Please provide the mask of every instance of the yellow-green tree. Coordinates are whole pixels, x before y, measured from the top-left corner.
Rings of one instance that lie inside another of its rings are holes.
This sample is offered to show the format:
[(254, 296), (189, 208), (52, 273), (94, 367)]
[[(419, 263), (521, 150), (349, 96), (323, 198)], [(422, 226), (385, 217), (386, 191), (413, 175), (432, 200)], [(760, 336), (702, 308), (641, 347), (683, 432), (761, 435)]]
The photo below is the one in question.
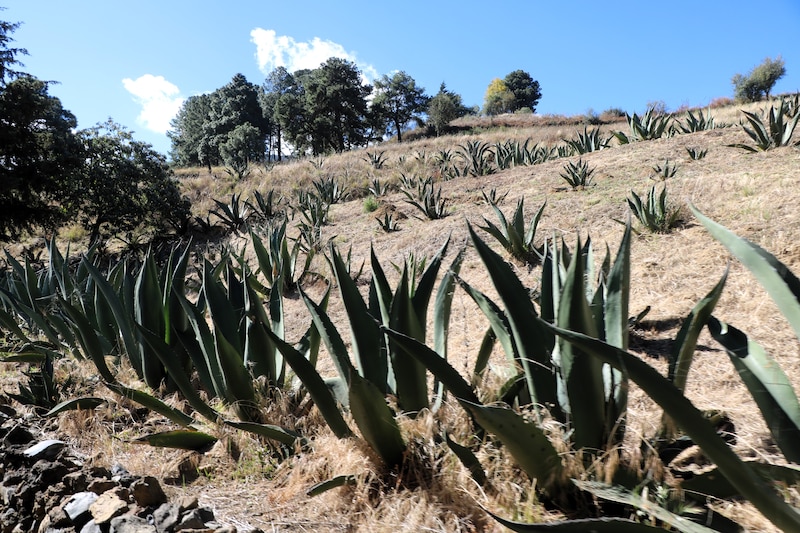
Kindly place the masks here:
[(510, 90), (505, 82), (499, 78), (495, 78), (489, 85), (486, 91), (484, 101), (484, 113), (488, 115), (496, 115), (513, 111), (516, 100), (514, 93)]

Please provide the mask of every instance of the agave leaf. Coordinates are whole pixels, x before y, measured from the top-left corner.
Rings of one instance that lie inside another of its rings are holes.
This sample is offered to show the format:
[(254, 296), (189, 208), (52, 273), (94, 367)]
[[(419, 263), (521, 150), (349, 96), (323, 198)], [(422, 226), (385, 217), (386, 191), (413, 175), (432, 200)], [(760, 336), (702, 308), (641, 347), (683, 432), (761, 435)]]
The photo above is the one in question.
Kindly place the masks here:
[(496, 342), (497, 338), (493, 330), (490, 326), (485, 333), (478, 351), (472, 375), (472, 385), (475, 386), (480, 382), (487, 367)]
[(461, 402), (472, 415), (479, 425), (497, 436), (523, 470), (532, 478), (537, 480), (537, 485), (543, 487), (546, 492), (558, 491), (560, 484), (564, 482), (563, 477), (563, 469), (560, 456), (541, 428), (524, 418), (514, 411), (505, 407), (479, 405), (475, 403), (462, 400)]
[(193, 386), (187, 373), (180, 365), (179, 358), (175, 357), (174, 349), (165, 343), (163, 339), (139, 326), (138, 327), (144, 341), (148, 343), (157, 357), (159, 358), (164, 365), (171, 378), (193, 409), (203, 416), (212, 421), (217, 421), (220, 415), (203, 400)]
[(766, 290), (797, 335), (800, 339), (800, 280), (787, 267), (771, 254), (757, 245), (739, 237), (726, 228), (706, 217), (691, 205), (693, 213), (712, 235), (716, 239), (720, 242), (751, 271), (756, 278)]
[[(87, 271), (93, 282), (102, 295), (112, 312), (125, 347), (125, 351), (133, 367), (139, 376), (144, 377), (135, 334), (135, 328), (128, 309), (124, 302), (124, 294), (121, 298), (99, 270), (84, 257), (81, 264)], [(128, 284), (127, 290), (133, 290), (132, 285)]]
[(800, 403), (791, 382), (775, 360), (768, 355), (759, 344), (749, 339), (745, 333), (712, 317), (708, 320), (708, 328), (713, 337), (724, 347), (731, 361), (756, 402), (769, 429), (773, 438), (787, 459), (795, 463), (800, 463)]
[[(603, 363), (564, 339), (557, 341), (557, 360), (560, 367), (560, 377), (563, 381), (559, 396), (562, 409), (570, 414), (574, 446), (579, 450), (584, 448), (595, 449), (602, 448), (606, 435), (605, 404), (605, 388), (603, 372)], [(572, 260), (562, 287), (557, 320), (559, 327), (581, 332), (595, 338), (600, 336), (586, 298), (584, 259), (581, 254), (577, 254)], [(580, 238), (576, 249), (581, 249)]]
[(490, 275), (497, 291), (505, 306), (510, 327), (522, 366), (525, 371), (527, 384), (534, 403), (541, 405), (553, 405), (553, 415), (557, 418), (562, 418), (556, 406), (557, 402), (556, 381), (548, 351), (544, 348), (546, 340), (541, 327), (536, 325), (536, 312), (530, 299), (520, 296), (528, 293), (508, 265), (477, 236), (472, 227), (468, 226), (471, 239)]
[(55, 406), (42, 416), (48, 417), (56, 415), (66, 411), (75, 410), (92, 410), (107, 401), (97, 397), (82, 397), (63, 401)]
[(601, 499), (625, 505), (629, 505), (683, 533), (712, 533), (715, 531), (692, 521), (684, 517), (671, 512), (653, 502), (647, 500), (623, 487), (607, 485), (601, 482), (572, 480), (580, 489), (591, 493)]
[(698, 338), (713, 310), (720, 298), (725, 285), (728, 273), (727, 267), (720, 280), (704, 298), (697, 303), (685, 320), (675, 340), (674, 345), (669, 361), (668, 377), (679, 390), (685, 390), (689, 371), (693, 358)]
[(473, 479), (481, 486), (485, 485), (487, 478), (486, 474), (480, 462), (473, 452), (467, 447), (455, 442), (447, 432), (444, 432), (443, 435), (448, 448), (456, 455), (464, 467), (468, 469)]
[(352, 475), (340, 475), (328, 480), (315, 484), (306, 491), (306, 496), (312, 497), (342, 486), (348, 486), (356, 484), (356, 478)]
[(502, 347), (507, 358), (510, 363), (514, 364), (517, 360), (519, 356), (515, 345), (510, 324), (506, 315), (498, 305), (481, 292), (474, 288), (458, 276), (457, 280), (459, 284), (467, 293), (479, 307), (489, 321), (491, 330)]
[(114, 392), (139, 404), (153, 411), (158, 413), (181, 426), (188, 427), (192, 425), (196, 422), (193, 418), (179, 410), (172, 407), (155, 397), (147, 393), (126, 387), (116, 383), (105, 383), (105, 386)]
[(269, 331), (270, 336), (299, 380), (303, 383), (312, 399), (330, 428), (338, 438), (347, 438), (352, 436), (352, 432), (345, 421), (337, 406), (336, 401), (325, 382), (310, 362), (296, 349)]
[[(147, 330), (167, 341), (165, 325), (165, 312), (158, 273), (151, 251), (148, 251), (143, 264), (136, 279), (134, 290), (135, 297), (134, 304), (134, 318), (137, 323)], [(151, 389), (157, 389), (164, 378), (164, 367), (147, 342), (142, 339), (138, 339), (139, 357), (144, 381)]]
[(79, 341), (86, 354), (92, 361), (101, 377), (107, 382), (115, 382), (116, 378), (106, 364), (105, 355), (107, 352), (103, 347), (95, 329), (93, 328), (84, 314), (69, 303), (59, 298), (59, 303), (64, 312), (67, 314), (77, 329)]
[[(388, 365), (385, 357), (381, 357), (382, 339), (377, 321), (370, 312), (339, 253), (332, 245), (330, 249), (331, 260), (343, 303), (345, 307), (350, 325), (353, 342), (353, 350), (355, 359), (361, 374), (373, 383), (385, 394), (387, 390), (387, 381)], [(346, 365), (339, 365), (340, 375), (346, 376)], [(341, 353), (343, 347), (336, 348)]]
[[(463, 261), (465, 248), (461, 249), (441, 280), (434, 304), (433, 330), (434, 344), (434, 350), (443, 358), (447, 360), (449, 328), (453, 297), (455, 292), (456, 279)], [(436, 383), (434, 410), (439, 408), (444, 397), (444, 391), (440, 383)]]
[(248, 422), (228, 420), (224, 420), (225, 424), (231, 427), (268, 438), (282, 443), (288, 446), (292, 446), (301, 437), (298, 433), (276, 425)]
[(665, 529), (627, 519), (619, 518), (603, 518), (581, 519), (543, 523), (525, 523), (512, 521), (502, 518), (495, 514), (487, 511), (494, 519), (507, 528), (518, 533), (584, 533), (588, 532), (595, 533), (663, 533)]
[(216, 437), (199, 431), (187, 430), (175, 430), (148, 435), (132, 440), (132, 444), (147, 444), (156, 447), (161, 447), (182, 449), (198, 451), (208, 449), (217, 441)]
[(202, 382), (210, 387), (210, 392), (220, 398), (226, 398), (226, 384), (220, 361), (217, 355), (214, 338), (203, 314), (198, 307), (190, 303), (185, 296), (173, 291), (179, 303), (184, 310), (194, 333), (194, 338), (190, 340), (181, 337), (184, 346), (192, 360)]
[(17, 353), (0, 352), (0, 362), (7, 363), (33, 363), (38, 364), (44, 362), (47, 356), (43, 353), (39, 351), (26, 351)]
[(353, 371), (350, 378), (349, 399), (351, 413), (363, 437), (388, 466), (397, 466), (402, 462), (406, 447), (398, 425), (391, 410), (387, 404), (384, 396), (376, 386)]
[(480, 401), (469, 383), (464, 379), (456, 369), (437, 353), (423, 343), (412, 337), (390, 329), (384, 329), (385, 333), (409, 355), (415, 359), (419, 364), (423, 365), (455, 396), (460, 400), (464, 400), (478, 404)]
[[(300, 294), (312, 317), (312, 320), (318, 331), (326, 347), (341, 378), (347, 382), (354, 367), (351, 362), (345, 344), (336, 328), (328, 315), (301, 290)], [(285, 358), (287, 353), (281, 350)], [(296, 373), (297, 369), (290, 363)]]
[(425, 327), (427, 323), (427, 313), (437, 277), (450, 242), (450, 236), (448, 236), (440, 249), (430, 262), (420, 278), (419, 282), (410, 295), (413, 309), (418, 321), (422, 328), (422, 335), (425, 336)]
[[(409, 356), (403, 347), (390, 342), (389, 349), (393, 372), (396, 382), (395, 388), (399, 406), (405, 412), (417, 413), (429, 406), (427, 386), (427, 377), (424, 366), (414, 358)], [(399, 286), (395, 292), (390, 313), (389, 327), (421, 341), (425, 340), (424, 329), (417, 314), (415, 313), (410, 293), (408, 268), (406, 264), (403, 269)]]
[(734, 453), (703, 415), (670, 381), (637, 357), (601, 341), (581, 334), (549, 326), (558, 334), (579, 345), (587, 352), (620, 370), (625, 371), (634, 382), (670, 416), (719, 468), (733, 486), (759, 510), (763, 515), (777, 526), (785, 530), (800, 530), (800, 515)]

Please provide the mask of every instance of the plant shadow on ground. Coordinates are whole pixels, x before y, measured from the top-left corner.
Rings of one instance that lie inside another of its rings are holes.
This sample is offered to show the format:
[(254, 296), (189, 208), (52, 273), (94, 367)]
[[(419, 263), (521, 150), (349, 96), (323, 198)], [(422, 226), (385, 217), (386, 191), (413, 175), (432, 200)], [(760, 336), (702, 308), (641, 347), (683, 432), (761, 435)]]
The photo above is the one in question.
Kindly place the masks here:
[[(630, 350), (644, 355), (651, 358), (668, 360), (675, 344), (675, 336), (683, 323), (683, 318), (676, 317), (654, 320), (643, 320), (631, 327), (630, 336)], [(696, 350), (702, 352), (719, 351), (714, 348), (700, 344), (697, 344)]]

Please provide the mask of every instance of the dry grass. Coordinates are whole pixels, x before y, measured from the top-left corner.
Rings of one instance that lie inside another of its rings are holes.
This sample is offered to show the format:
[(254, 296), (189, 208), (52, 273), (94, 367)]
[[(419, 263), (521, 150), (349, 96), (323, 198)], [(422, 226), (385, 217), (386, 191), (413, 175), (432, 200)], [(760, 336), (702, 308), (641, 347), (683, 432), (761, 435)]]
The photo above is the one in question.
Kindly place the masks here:
[[(452, 211), (448, 217), (437, 221), (421, 220), (396, 190), (380, 200), (405, 215), (399, 232), (384, 234), (358, 198), (333, 206), (323, 236), (344, 251), (351, 247), (355, 263), (366, 261), (365, 276), (369, 276), (369, 251), (372, 246), (388, 274), (410, 254), (433, 256), (449, 234), (454, 249), (465, 244), (467, 223), (477, 225), (495, 216), (481, 198), (481, 189), (509, 193), (503, 205), (507, 212), (524, 196), (528, 218), (547, 200), (539, 231), (542, 236), (561, 235), (572, 246), (576, 235), (591, 237), (600, 256), (606, 244), (614, 251), (623, 232), (619, 221), (628, 216), (625, 200), (631, 189), (642, 195), (652, 184), (652, 167), (667, 159), (680, 165), (677, 175), (667, 180), (668, 194), (678, 205), (692, 203), (707, 215), (772, 252), (796, 272), (800, 271), (800, 190), (796, 185), (800, 153), (788, 147), (752, 155), (726, 145), (749, 140), (738, 126), (616, 147), (582, 156), (596, 171), (595, 185), (582, 191), (568, 191), (559, 175), (564, 159), (479, 177), (464, 177), (439, 183)], [(171, 492), (196, 494), (227, 523), (278, 531), (501, 531), (480, 508), (480, 504), (511, 519), (550, 520), (555, 517), (535, 501), (535, 489), (503, 450), (484, 445), (479, 455), (490, 479), (482, 490), (438, 441), (442, 425), (463, 443), (469, 439), (466, 419), (460, 407), (448, 404), (440, 414), (400, 421), (412, 451), (403, 471), (386, 471), (358, 441), (338, 441), (312, 411), (300, 423), (313, 444), (311, 450), (278, 462), (266, 445), (241, 434), (229, 435), (240, 455), (220, 453), (204, 457), (204, 475), (190, 485), (171, 487)], [(665, 371), (664, 355), (683, 318), (712, 287), (730, 263), (729, 281), (715, 314), (759, 340), (796, 382), (800, 376), (800, 346), (766, 294), (747, 272), (688, 215), (682, 228), (665, 235), (640, 234), (634, 241), (632, 251), (631, 313), (652, 309), (633, 337), (632, 348), (654, 365)], [(400, 173), (433, 174), (432, 155), (441, 150), (453, 150), (472, 136), (458, 135), (369, 148), (384, 151), (388, 162), (382, 170), (371, 168), (362, 150), (326, 158), (320, 169), (303, 159), (258, 170), (242, 182), (234, 182), (217, 169), (212, 175), (197, 169), (180, 171), (180, 179), (196, 210), (205, 210), (212, 199), (273, 189), (289, 198), (320, 175), (335, 176), (353, 190), (364, 190), (372, 178), (398, 183)], [(740, 455), (779, 460), (757, 408), (719, 347), (705, 333), (701, 338), (687, 393), (700, 409), (724, 409), (735, 423)], [(158, 426), (159, 420), (138, 420), (111, 397), (112, 407), (94, 414), (62, 416), (59, 429), (86, 450), (96, 450), (96, 461), (120, 462), (140, 474), (168, 475), (164, 467), (179, 459), (182, 453), (130, 445), (128, 439)], [(470, 370), (487, 324), (470, 299), (459, 290), (454, 299), (449, 341), (451, 363), (466, 374)], [(480, 135), (487, 143), (518, 138), (553, 144), (583, 128), (579, 120), (555, 120), (537, 125), (510, 122), (501, 130)], [(642, 438), (655, 434), (661, 413), (639, 390), (631, 391), (628, 438), (622, 457), (634, 455)], [(461, 276), (488, 294), (494, 294), (488, 276), (474, 253), (468, 249)], [(287, 338), (296, 340), (309, 323), (308, 314), (298, 299), (286, 301)], [(743, 521), (753, 531), (772, 530), (748, 505), (721, 503), (724, 512)], [(304, 494), (312, 484), (342, 474), (354, 475), (358, 483), (311, 498)], [(494, 353), (487, 391), (507, 372), (504, 355)], [(345, 336), (349, 326), (338, 298), (332, 298), (329, 312)], [(737, 123), (741, 115), (738, 108), (713, 108), (716, 123)], [(515, 264), (517, 274), (529, 288), (537, 287), (539, 271)], [(708, 149), (708, 156), (695, 162), (687, 156), (686, 147)], [(293, 423), (279, 405), (270, 416), (277, 423)], [(305, 287), (314, 299), (321, 297), (322, 282)], [(312, 268), (327, 273), (327, 264), (319, 257)], [(602, 126), (605, 130), (626, 128), (625, 122)], [(334, 374), (330, 363), (322, 360), (321, 369)]]

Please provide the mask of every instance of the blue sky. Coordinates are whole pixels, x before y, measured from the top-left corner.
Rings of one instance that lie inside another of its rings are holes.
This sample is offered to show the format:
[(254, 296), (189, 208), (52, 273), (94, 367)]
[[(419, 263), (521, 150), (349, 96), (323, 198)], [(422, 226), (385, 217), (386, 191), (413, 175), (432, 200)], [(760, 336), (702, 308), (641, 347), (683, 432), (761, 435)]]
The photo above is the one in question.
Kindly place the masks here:
[(42, 79), (60, 82), (50, 89), (78, 119), (81, 129), (110, 118), (135, 131), (135, 136), (166, 154), (170, 146), (164, 130), (185, 97), (218, 89), (239, 72), (259, 85), (271, 69), (281, 64), (289, 69), (313, 68), (332, 55), (354, 61), (369, 79), (403, 69), (432, 96), (443, 81), (469, 105), (481, 105), (488, 83), (520, 68), (540, 82), (543, 94), (537, 112), (569, 115), (617, 107), (631, 112), (644, 110), (648, 102), (663, 101), (670, 110), (684, 105), (703, 106), (716, 97), (732, 96), (731, 75), (747, 72), (765, 58), (783, 56), (788, 74), (776, 84), (775, 92), (800, 91), (800, 4), (799, 0), (731, 1), (704, 0), (659, 2), (624, 0), (561, 2), (546, 0), (499, 0), (491, 2), (437, 0), (396, 2), (231, 0), (227, 1), (143, 0), (124, 2), (109, 0), (0, 0), (0, 19), (24, 24), (13, 34), (16, 46), (28, 48), (24, 70)]

